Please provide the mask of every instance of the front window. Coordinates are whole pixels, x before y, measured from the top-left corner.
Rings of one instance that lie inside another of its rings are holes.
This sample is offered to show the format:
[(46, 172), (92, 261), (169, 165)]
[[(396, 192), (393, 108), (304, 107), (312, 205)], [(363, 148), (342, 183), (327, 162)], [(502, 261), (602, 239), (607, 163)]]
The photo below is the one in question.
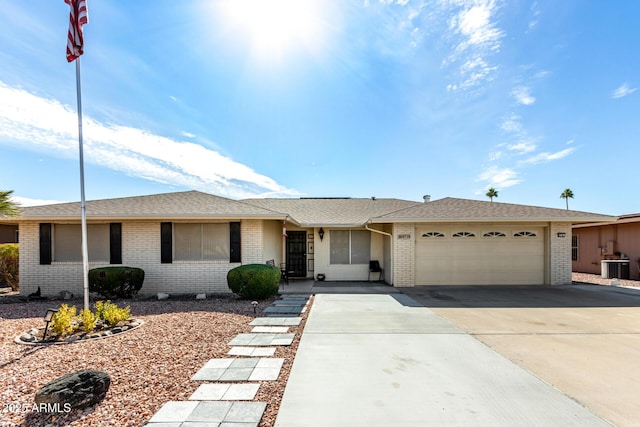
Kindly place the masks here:
[[(82, 262), (82, 229), (80, 224), (55, 224), (53, 232), (53, 261), (58, 262)], [(109, 262), (110, 258), (110, 239), (109, 224), (87, 224), (87, 238), (88, 256), (90, 262)]]
[(330, 264), (368, 264), (370, 257), (370, 235), (369, 231), (363, 230), (330, 230)]
[(578, 261), (579, 257), (579, 236), (577, 235), (572, 235), (572, 261)]
[(229, 223), (200, 223), (196, 224), (184, 223), (174, 223), (174, 260), (179, 261), (227, 260), (229, 260), (230, 249), (229, 238)]

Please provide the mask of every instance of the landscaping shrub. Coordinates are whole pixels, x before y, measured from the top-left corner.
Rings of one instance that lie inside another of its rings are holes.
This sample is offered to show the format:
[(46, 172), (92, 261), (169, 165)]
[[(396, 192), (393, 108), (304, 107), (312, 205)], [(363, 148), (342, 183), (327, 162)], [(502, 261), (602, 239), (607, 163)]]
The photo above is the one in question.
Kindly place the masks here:
[(71, 334), (77, 330), (76, 311), (75, 305), (70, 307), (66, 304), (62, 304), (56, 313), (52, 316), (50, 325), (56, 335), (63, 337)]
[(50, 327), (57, 336), (63, 338), (81, 330), (87, 333), (94, 331), (98, 324), (98, 320), (101, 320), (103, 324), (109, 327), (115, 326), (120, 322), (131, 318), (130, 307), (121, 308), (107, 300), (108, 301), (97, 301), (94, 306), (95, 313), (84, 309), (78, 314), (75, 306), (70, 307), (66, 304), (62, 304), (51, 320)]
[(95, 304), (96, 317), (102, 320), (106, 324), (110, 326), (114, 326), (122, 321), (127, 320), (131, 317), (130, 312), (130, 307), (120, 308), (115, 305), (108, 300), (106, 301), (97, 301)]
[(0, 286), (9, 285), (13, 291), (19, 291), (19, 248), (18, 244), (0, 244)]
[(247, 264), (235, 268), (229, 271), (227, 275), (227, 279), (228, 287), (235, 293), (246, 299), (265, 299), (276, 295), (278, 291), (281, 273), (279, 268), (265, 264)]
[(97, 322), (97, 318), (94, 313), (87, 309), (83, 309), (78, 317), (82, 325), (83, 330), (86, 332), (91, 332), (95, 329)]
[(136, 294), (141, 289), (144, 279), (145, 274), (143, 269), (132, 267), (114, 266), (110, 267), (93, 268), (89, 272), (89, 291), (98, 293), (105, 298), (129, 298)]

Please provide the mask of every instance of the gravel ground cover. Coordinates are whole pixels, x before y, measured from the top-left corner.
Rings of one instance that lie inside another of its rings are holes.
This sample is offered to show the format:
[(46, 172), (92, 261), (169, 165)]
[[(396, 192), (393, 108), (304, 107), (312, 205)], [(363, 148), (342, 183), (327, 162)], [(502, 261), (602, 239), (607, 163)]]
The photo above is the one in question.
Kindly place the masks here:
[[(43, 316), (48, 308), (56, 308), (64, 301), (45, 301), (0, 303), (0, 423), (2, 427), (17, 426), (40, 427), (67, 426), (143, 426), (165, 402), (172, 400), (187, 400), (201, 383), (190, 379), (210, 358), (228, 357), (228, 342), (239, 333), (248, 333), (252, 328), (249, 324), (253, 318), (263, 316), (262, 310), (270, 305), (271, 300), (261, 302), (255, 315), (249, 301), (238, 299), (232, 296), (221, 296), (204, 300), (187, 299), (114, 301), (121, 307), (130, 305), (132, 317), (144, 320), (144, 325), (134, 330), (107, 338), (63, 345), (28, 346), (14, 343), (14, 338), (31, 328), (44, 326)], [(32, 410), (36, 391), (46, 383), (67, 373), (82, 369), (98, 369), (108, 373), (113, 381), (103, 402), (85, 410), (48, 414)], [(262, 381), (255, 400), (268, 403), (260, 427), (273, 426), (306, 319), (305, 313), (300, 326), (290, 328), (296, 334), (293, 344), (288, 347), (278, 346), (274, 356), (285, 359), (278, 381)], [(82, 308), (82, 299), (63, 302)]]
[(621, 286), (634, 287), (640, 287), (640, 281), (633, 280), (613, 279), (604, 279), (599, 275), (583, 273), (575, 273), (575, 271), (572, 275), (572, 281), (579, 283), (585, 283), (601, 285), (610, 286), (614, 280)]

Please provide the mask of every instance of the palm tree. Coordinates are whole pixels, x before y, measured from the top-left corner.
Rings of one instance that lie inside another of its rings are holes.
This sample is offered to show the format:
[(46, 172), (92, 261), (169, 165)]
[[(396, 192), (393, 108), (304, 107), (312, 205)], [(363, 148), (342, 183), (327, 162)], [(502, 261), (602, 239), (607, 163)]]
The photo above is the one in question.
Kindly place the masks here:
[(19, 204), (11, 200), (11, 195), (13, 192), (13, 190), (5, 191), (0, 190), (0, 216), (18, 216), (20, 213)]
[(491, 202), (492, 202), (494, 197), (498, 198), (498, 192), (495, 188), (491, 187), (492, 188), (489, 188), (486, 194), (487, 197), (489, 197)]
[(561, 193), (560, 198), (564, 198), (566, 202), (566, 209), (568, 210), (569, 208), (568, 203), (568, 199), (570, 198), (574, 198), (574, 195), (571, 189), (567, 188)]

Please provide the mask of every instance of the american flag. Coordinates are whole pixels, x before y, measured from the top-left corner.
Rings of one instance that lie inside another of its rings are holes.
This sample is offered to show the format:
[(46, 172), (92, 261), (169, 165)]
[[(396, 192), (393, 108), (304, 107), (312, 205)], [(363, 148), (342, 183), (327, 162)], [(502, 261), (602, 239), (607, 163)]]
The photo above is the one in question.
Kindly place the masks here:
[(80, 57), (83, 53), (84, 42), (82, 28), (83, 25), (88, 23), (88, 16), (86, 0), (64, 0), (70, 7), (69, 27), (66, 53), (67, 61), (71, 62)]

